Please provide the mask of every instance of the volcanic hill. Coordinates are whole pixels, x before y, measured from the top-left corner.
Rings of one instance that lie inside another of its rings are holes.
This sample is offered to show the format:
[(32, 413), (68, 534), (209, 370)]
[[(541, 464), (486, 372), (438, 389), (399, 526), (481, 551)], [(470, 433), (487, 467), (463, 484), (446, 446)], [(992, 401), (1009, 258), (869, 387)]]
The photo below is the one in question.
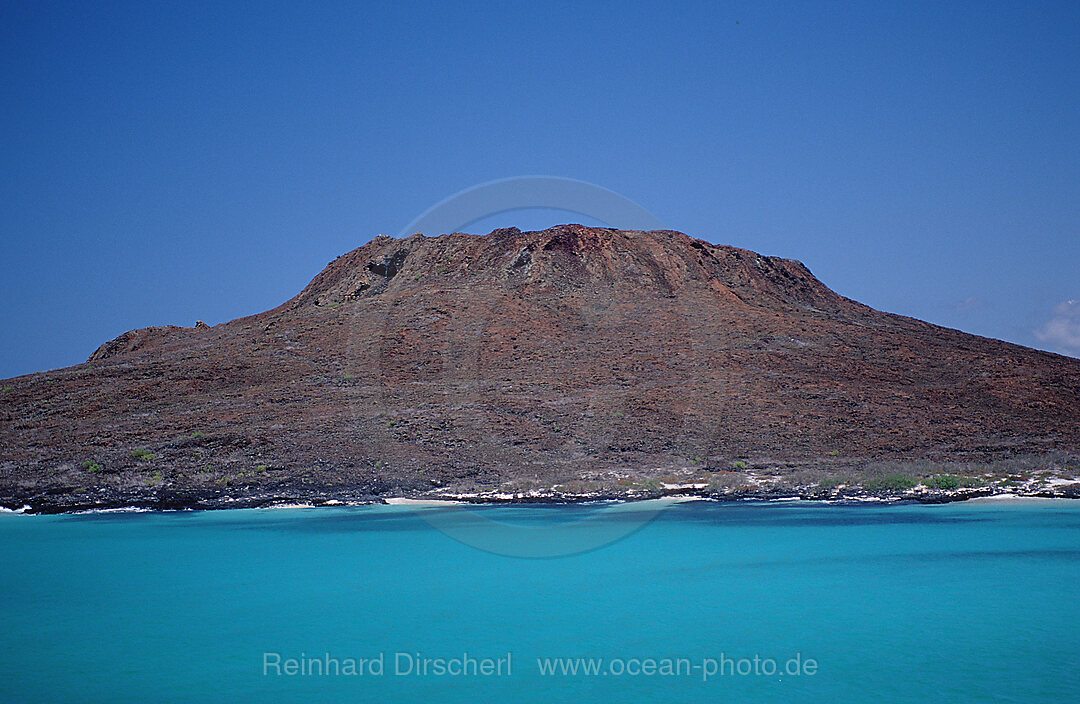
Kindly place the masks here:
[(380, 237), (330, 263), (300, 294), (275, 309), (211, 327), (155, 327), (132, 331), (102, 345), (85, 364), (0, 382), (0, 503), (49, 510), (136, 504), (164, 507), (256, 503), (280, 499), (368, 498), (430, 491), (585, 486), (589, 482), (639, 482), (760, 467), (781, 474), (805, 467), (852, 467), (879, 461), (1002, 462), (1023, 455), (1080, 451), (1080, 361), (873, 310), (830, 291), (799, 262), (711, 244), (673, 231), (636, 232), (567, 225), (541, 231), (497, 230), (488, 235)]

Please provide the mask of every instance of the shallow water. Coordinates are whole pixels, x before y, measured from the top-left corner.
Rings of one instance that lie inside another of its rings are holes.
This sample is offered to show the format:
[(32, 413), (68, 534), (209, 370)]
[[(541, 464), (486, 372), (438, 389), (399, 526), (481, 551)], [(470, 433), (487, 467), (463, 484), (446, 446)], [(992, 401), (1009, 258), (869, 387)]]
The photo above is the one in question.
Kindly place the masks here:
[[(591, 701), (886, 702), (1080, 702), (1080, 501), (964, 503), (941, 506), (829, 506), (803, 502), (739, 504), (685, 503), (646, 515), (630, 511), (613, 519), (625, 524), (625, 537), (593, 550), (545, 560), (487, 553), (437, 530), (446, 510), (399, 506), (38, 517), (1, 515), (0, 700), (110, 702), (311, 701)], [(473, 533), (563, 525), (610, 510), (586, 506), (486, 507), (468, 508)], [(351, 657), (363, 675), (284, 674), (287, 659), (324, 660), (329, 655), (343, 669)], [(592, 658), (599, 675), (541, 674), (539, 658)], [(416, 673), (423, 658), (465, 667), (471, 674)], [(479, 674), (486, 657), (502, 674)]]

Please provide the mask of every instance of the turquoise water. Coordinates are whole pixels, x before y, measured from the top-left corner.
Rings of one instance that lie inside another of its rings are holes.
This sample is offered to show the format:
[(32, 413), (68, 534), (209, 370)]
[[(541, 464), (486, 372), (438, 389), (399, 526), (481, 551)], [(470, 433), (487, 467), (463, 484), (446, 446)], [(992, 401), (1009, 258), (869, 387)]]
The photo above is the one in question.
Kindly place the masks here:
[[(0, 515), (0, 618), (0, 700), (105, 702), (128, 701), (183, 702), (505, 701), (960, 702), (1080, 702), (1080, 502), (1031, 503), (972, 503), (941, 506), (828, 506), (809, 504), (681, 504), (659, 513), (652, 522), (608, 546), (563, 558), (521, 559), (483, 552), (450, 538), (410, 509), (401, 506), (47, 517)], [(478, 507), (479, 516), (520, 526), (537, 526), (577, 519), (603, 509), (579, 507)], [(276, 674), (273, 652), (280, 666), (290, 658), (365, 659), (359, 675)], [(409, 658), (459, 660), (467, 669), (510, 657), (501, 674), (404, 674)], [(600, 675), (542, 675), (537, 658), (595, 658)], [(769, 659), (782, 670), (798, 654), (793, 673), (764, 674)], [(758, 656), (757, 674), (740, 674)], [(666, 661), (678, 674), (662, 673)]]

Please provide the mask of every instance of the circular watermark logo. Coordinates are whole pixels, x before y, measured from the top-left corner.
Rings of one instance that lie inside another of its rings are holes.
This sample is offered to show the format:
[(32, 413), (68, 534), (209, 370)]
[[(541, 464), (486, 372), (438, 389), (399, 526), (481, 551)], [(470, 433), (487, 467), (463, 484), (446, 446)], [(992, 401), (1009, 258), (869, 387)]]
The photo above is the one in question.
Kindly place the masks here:
[[(473, 297), (469, 289), (439, 283), (439, 300), (444, 304), (423, 312), (397, 301), (374, 301), (348, 318), (361, 334), (349, 335), (351, 341), (372, 339), (371, 330), (378, 330), (376, 344), (350, 350), (350, 363), (375, 375), (375, 387), (364, 389), (352, 409), (359, 420), (386, 408), (400, 408), (401, 399), (395, 392), (404, 384), (401, 366), (402, 346), (438, 344), (440, 349), (423, 353), (427, 387), (440, 396), (427, 409), (425, 421), (434, 426), (428, 434), (438, 442), (438, 432), (453, 424), (440, 451), (455, 453), (453, 443), (462, 437), (484, 438), (491, 430), (484, 425), (485, 413), (498, 404), (506, 389), (487, 377), (485, 363), (499, 311)], [(458, 502), (404, 503), (420, 518), (452, 539), (486, 552), (512, 557), (545, 558), (573, 555), (607, 546), (637, 531), (672, 503), (665, 498), (626, 502), (601, 502), (577, 507), (568, 521), (566, 511), (553, 518), (549, 509), (522, 503), (495, 513)], [(420, 232), (434, 236), (458, 231), (470, 224), (495, 215), (533, 208), (574, 212), (623, 230), (663, 230), (663, 224), (643, 207), (612, 191), (583, 181), (547, 176), (526, 176), (489, 182), (463, 190), (435, 205), (409, 223), (400, 233), (401, 238)], [(641, 312), (613, 306), (583, 305), (574, 312), (580, 339), (604, 340), (640, 323)], [(650, 358), (663, 361), (681, 355), (672, 342), (659, 335), (638, 335)], [(594, 403), (608, 411), (630, 401), (633, 390), (608, 391), (604, 402), (589, 401), (589, 413)], [(611, 439), (611, 431), (598, 430), (583, 441), (587, 451), (603, 451)], [(439, 331), (429, 337), (422, 329), (425, 315)], [(497, 497), (499, 490), (468, 497), (475, 502)], [(671, 310), (687, 321), (676, 298), (671, 297)], [(676, 432), (686, 421), (685, 416), (670, 419)]]
[(543, 176), (522, 176), (491, 181), (462, 190), (431, 207), (404, 227), (398, 236), (403, 237), (419, 232), (436, 235), (454, 232), (479, 220), (504, 213), (535, 208), (562, 210), (587, 216), (621, 229), (640, 230), (664, 230), (664, 224), (644, 208), (614, 191), (583, 181), (567, 178)]

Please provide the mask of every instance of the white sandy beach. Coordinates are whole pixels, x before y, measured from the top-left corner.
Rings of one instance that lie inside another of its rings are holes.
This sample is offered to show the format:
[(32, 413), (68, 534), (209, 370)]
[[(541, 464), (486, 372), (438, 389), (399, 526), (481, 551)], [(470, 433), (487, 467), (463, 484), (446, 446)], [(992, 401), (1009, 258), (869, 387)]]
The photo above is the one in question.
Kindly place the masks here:
[(448, 506), (459, 505), (466, 502), (438, 499), (416, 499), (400, 497), (391, 498), (385, 499), (385, 503), (389, 505), (420, 506)]

